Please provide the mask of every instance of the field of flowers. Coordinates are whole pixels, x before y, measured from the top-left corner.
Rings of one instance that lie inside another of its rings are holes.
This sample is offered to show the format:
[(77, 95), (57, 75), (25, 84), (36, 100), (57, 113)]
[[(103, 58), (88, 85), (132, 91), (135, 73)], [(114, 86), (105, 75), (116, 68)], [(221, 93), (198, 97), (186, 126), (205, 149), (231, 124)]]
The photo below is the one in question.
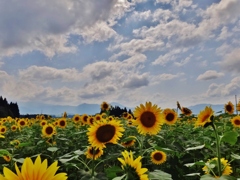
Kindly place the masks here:
[(84, 114), (80, 115), (76, 114), (73, 118), (68, 118), (66, 111), (61, 118), (53, 118), (40, 115), (33, 119), (21, 118), (14, 119), (10, 117), (0, 119), (0, 180), (89, 180), (93, 179), (98, 180), (183, 180), (210, 180), (214, 179), (225, 180), (237, 180), (240, 176), (240, 117), (236, 112), (240, 111), (240, 102), (235, 106), (229, 101), (223, 108), (225, 112), (214, 112), (211, 107), (206, 107), (196, 115), (192, 114), (190, 109), (183, 107), (177, 102), (177, 111), (169, 108), (163, 110), (157, 105), (150, 102), (137, 106), (132, 115), (126, 112), (120, 117), (114, 117), (109, 115), (109, 110), (110, 106), (107, 102), (103, 102), (100, 107), (103, 113), (94, 115), (90, 115)]

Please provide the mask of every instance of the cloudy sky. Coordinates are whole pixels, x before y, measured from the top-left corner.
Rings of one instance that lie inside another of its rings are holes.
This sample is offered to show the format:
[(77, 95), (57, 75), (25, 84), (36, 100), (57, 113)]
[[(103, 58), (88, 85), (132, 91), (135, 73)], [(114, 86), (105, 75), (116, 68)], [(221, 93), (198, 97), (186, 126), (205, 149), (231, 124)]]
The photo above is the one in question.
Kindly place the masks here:
[(240, 0), (115, 0), (6, 0), (0, 0), (0, 95), (6, 97), (9, 101), (18, 102), (20, 107), (23, 102), (65, 105), (77, 105), (83, 103), (90, 103), (99, 104), (103, 101), (120, 103), (128, 107), (133, 107), (147, 101), (151, 101), (163, 108), (175, 106), (178, 100), (184, 107), (201, 103), (223, 104), (229, 101), (233, 102), (236, 94), (240, 99)]

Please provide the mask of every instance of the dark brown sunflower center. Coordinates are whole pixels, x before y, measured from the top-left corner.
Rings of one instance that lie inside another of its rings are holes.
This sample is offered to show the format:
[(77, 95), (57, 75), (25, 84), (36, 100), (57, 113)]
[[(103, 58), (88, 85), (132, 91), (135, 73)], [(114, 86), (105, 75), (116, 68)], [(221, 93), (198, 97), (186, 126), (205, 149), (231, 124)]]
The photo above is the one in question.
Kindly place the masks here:
[(1, 132), (5, 132), (5, 128), (1, 128)]
[(75, 117), (75, 121), (79, 121), (81, 119), (79, 117)]
[(163, 156), (161, 153), (155, 153), (153, 157), (154, 159), (158, 161), (162, 160)]
[(47, 123), (44, 122), (42, 122), (42, 126), (43, 126)]
[(227, 111), (230, 112), (232, 111), (232, 106), (231, 105), (227, 105), (226, 108)]
[(16, 128), (16, 126), (14, 126), (13, 125), (12, 130), (15, 130)]
[(49, 126), (49, 128), (48, 126), (45, 130), (46, 134), (50, 135), (51, 134), (53, 133), (53, 128)]
[(129, 145), (134, 142), (133, 141), (133, 140), (131, 140), (124, 142), (125, 145)]
[(89, 153), (93, 155), (94, 153), (95, 155), (99, 153), (101, 151), (97, 148), (98, 149), (91, 148), (89, 152), (91, 152)]
[(108, 125), (104, 125), (100, 127), (99, 127), (96, 133), (96, 137), (98, 140), (99, 141), (103, 143), (105, 143), (109, 141), (114, 137), (115, 133), (115, 131), (116, 131), (114, 126), (107, 124)]
[(25, 121), (20, 121), (20, 125), (23, 126), (25, 125)]
[(234, 121), (236, 125), (240, 125), (240, 120), (238, 119)]
[(93, 124), (94, 120), (94, 118), (90, 118), (89, 120), (90, 124)]
[(166, 116), (166, 120), (169, 121), (173, 121), (175, 116), (174, 115), (173, 113), (168, 113)]
[(59, 125), (60, 123), (60, 126), (65, 126), (66, 122), (65, 124), (65, 121), (60, 121)]
[(88, 116), (84, 116), (83, 119), (84, 122), (87, 122)]
[(104, 108), (102, 109), (106, 109), (105, 110), (109, 108), (108, 104), (104, 103), (102, 107)]
[(96, 115), (96, 120), (101, 120), (101, 117), (97, 116)]
[(143, 113), (142, 114), (140, 118), (140, 120), (143, 126), (150, 128), (150, 127), (154, 126), (154, 125), (156, 121), (156, 116), (154, 115), (155, 114), (149, 111), (147, 111)]

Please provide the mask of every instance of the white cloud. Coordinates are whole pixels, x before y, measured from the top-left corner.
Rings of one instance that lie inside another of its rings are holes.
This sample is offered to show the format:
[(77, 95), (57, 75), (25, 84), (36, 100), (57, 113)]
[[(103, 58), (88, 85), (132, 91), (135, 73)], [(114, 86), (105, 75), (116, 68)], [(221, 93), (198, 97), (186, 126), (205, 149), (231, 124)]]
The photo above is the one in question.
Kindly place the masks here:
[(227, 97), (237, 95), (240, 91), (240, 77), (236, 77), (232, 79), (230, 83), (226, 84), (223, 83), (221, 84), (212, 83), (209, 87), (206, 93), (206, 96), (209, 97)]
[(3, 1), (0, 7), (0, 50), (1, 52), (0, 56), (9, 56), (18, 53), (22, 54), (36, 50), (43, 52), (46, 56), (52, 57), (57, 53), (76, 52), (76, 47), (70, 44), (66, 45), (68, 41), (68, 36), (73, 30), (80, 29), (88, 25), (92, 25), (99, 20), (105, 20), (109, 18), (109, 14), (116, 3), (116, 1), (103, 0), (100, 2), (96, 0), (81, 1), (67, 0), (38, 1), (26, 0), (19, 2), (13, 0)]
[(197, 80), (210, 80), (218, 78), (224, 76), (224, 73), (219, 73), (221, 72), (218, 73), (217, 71), (213, 70), (209, 70), (205, 72), (204, 73), (199, 75), (197, 78)]
[(232, 50), (233, 51), (225, 55), (223, 59), (220, 63), (220, 66), (225, 70), (231, 72), (235, 72), (240, 73), (240, 48), (236, 48)]
[(34, 81), (47, 82), (56, 80), (65, 81), (79, 81), (79, 77), (80, 73), (75, 69), (74, 68), (70, 69), (58, 69), (50, 67), (44, 66), (37, 66), (33, 65), (35, 66), (31, 66), (26, 69), (22, 70), (19, 70), (19, 74), (20, 78), (25, 80)]
[(143, 86), (147, 86), (149, 83), (148, 76), (147, 74), (144, 74), (140, 75), (135, 75), (131, 77), (127, 77), (129, 78), (124, 82), (123, 87), (128, 88), (135, 89), (133, 88), (138, 88)]

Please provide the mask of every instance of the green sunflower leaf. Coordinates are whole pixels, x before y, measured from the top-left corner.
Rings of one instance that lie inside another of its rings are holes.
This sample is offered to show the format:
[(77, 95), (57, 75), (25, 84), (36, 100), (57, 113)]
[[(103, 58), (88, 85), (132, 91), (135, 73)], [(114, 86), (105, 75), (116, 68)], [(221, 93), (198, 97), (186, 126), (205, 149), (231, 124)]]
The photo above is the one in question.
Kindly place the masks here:
[(228, 131), (227, 133), (226, 131), (221, 139), (221, 141), (228, 143), (231, 145), (235, 145), (237, 141), (238, 133), (234, 131)]
[(149, 179), (152, 180), (172, 180), (172, 178), (171, 174), (169, 174), (163, 171), (159, 170), (156, 170), (152, 172), (149, 172)]

